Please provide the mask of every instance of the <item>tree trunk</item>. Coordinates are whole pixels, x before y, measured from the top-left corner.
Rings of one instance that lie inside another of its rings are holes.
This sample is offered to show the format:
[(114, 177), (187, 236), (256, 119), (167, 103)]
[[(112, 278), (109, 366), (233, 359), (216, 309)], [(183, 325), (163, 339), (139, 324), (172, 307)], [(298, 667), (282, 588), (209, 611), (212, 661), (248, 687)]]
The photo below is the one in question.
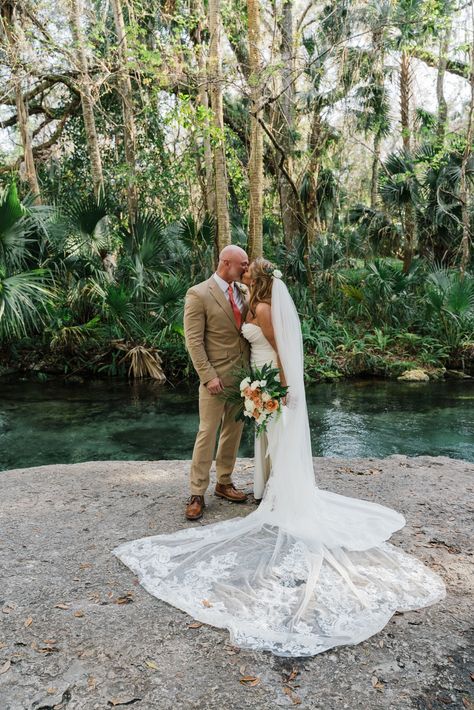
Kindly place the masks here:
[(263, 209), (263, 131), (258, 119), (260, 114), (259, 107), (261, 100), (261, 87), (260, 32), (259, 0), (247, 0), (249, 53), (250, 73), (249, 80), (251, 95), (251, 120), (249, 171), (249, 222), (248, 245), (249, 258), (252, 260), (262, 255), (263, 249), (262, 215)]
[(309, 184), (307, 208), (307, 226), (308, 244), (311, 245), (316, 241), (319, 230), (319, 212), (317, 202), (317, 190), (321, 165), (321, 157), (323, 142), (324, 142), (319, 103), (317, 100), (314, 105), (309, 143), (310, 157), (307, 171)]
[[(372, 32), (372, 43), (373, 51), (372, 60), (373, 68), (371, 72), (371, 80), (380, 91), (383, 98), (385, 83), (384, 69), (385, 61), (385, 49), (382, 25), (377, 25)], [(379, 202), (378, 187), (382, 143), (383, 135), (381, 127), (376, 125), (373, 140), (373, 151), (371, 175), (370, 205), (373, 210), (376, 210)], [(383, 106), (378, 106), (379, 111), (383, 111)]]
[(375, 210), (378, 204), (378, 189), (379, 171), (382, 139), (381, 133), (376, 132), (374, 136), (374, 143), (372, 164), (371, 177), (371, 195), (370, 204), (372, 209)]
[(464, 278), (466, 270), (469, 266), (471, 255), (471, 244), (472, 240), (470, 220), (469, 197), (469, 187), (466, 172), (469, 159), (472, 159), (472, 146), (474, 130), (474, 39), (470, 49), (471, 56), (470, 73), (470, 83), (471, 93), (466, 138), (466, 143), (461, 164), (460, 187), (460, 196), (462, 216), (461, 262), (460, 267), (461, 278)]
[[(203, 125), (203, 146), (204, 158), (205, 180), (201, 180), (203, 195), (203, 199), (205, 210), (209, 215), (216, 215), (216, 201), (214, 171), (212, 149), (210, 135), (210, 125), (208, 117), (209, 105), (209, 99), (207, 75), (206, 61), (202, 36), (202, 24), (200, 19), (191, 34), (195, 48), (198, 67), (198, 89), (199, 103), (204, 108), (205, 114)], [(202, 0), (196, 0), (196, 2), (191, 4), (191, 9), (199, 18), (203, 15)]]
[(82, 5), (82, 0), (69, 0), (71, 31), (75, 45), (77, 65), (79, 70), (78, 89), (80, 94), (86, 139), (91, 167), (94, 193), (97, 200), (103, 189), (103, 175), (101, 158), (97, 135), (94, 113), (94, 103), (91, 88), (92, 83), (89, 75), (86, 48), (86, 38), (81, 27)]
[(133, 97), (131, 81), (127, 66), (128, 58), (128, 50), (126, 33), (121, 0), (112, 0), (112, 6), (118, 43), (118, 50), (120, 66), (118, 81), (121, 95), (124, 126), (124, 136), (125, 158), (127, 166), (127, 202), (130, 225), (134, 224), (138, 207), (138, 194), (136, 180), (136, 131), (133, 104)]
[(17, 121), (22, 144), (25, 168), (25, 179), (28, 183), (36, 205), (41, 203), (40, 191), (33, 154), (31, 133), (29, 128), (28, 105), (23, 96), (22, 89), (22, 83), (17, 50), (16, 25), (16, 8), (13, 4), (5, 3), (0, 10), (2, 23), (7, 41), (8, 52), (10, 56), (11, 60), (12, 84), (14, 89), (15, 101), (17, 112)]
[(209, 15), (210, 47), (208, 69), (208, 73), (211, 89), (211, 106), (213, 113), (213, 124), (219, 137), (215, 142), (213, 154), (214, 164), (216, 202), (216, 246), (218, 253), (227, 245), (231, 243), (230, 224), (228, 208), (228, 190), (225, 151), (225, 139), (223, 117), (221, 62), (221, 42), (220, 37), (221, 33), (220, 0), (209, 0)]
[[(403, 49), (401, 57), (400, 82), (400, 105), (403, 146), (408, 155), (411, 153), (411, 138), (410, 115), (409, 107), (410, 105), (410, 55)], [(413, 204), (407, 201), (404, 211), (404, 234), (405, 238), (403, 260), (403, 270), (406, 274), (412, 264), (416, 225)]]
[(438, 67), (436, 89), (438, 107), (437, 130), (437, 142), (440, 148), (444, 146), (445, 137), (447, 125), (447, 103), (444, 94), (444, 82), (447, 64), (447, 55), (449, 47), (449, 42), (451, 34), (451, 21), (446, 29), (441, 41), (440, 46), (439, 66)]
[[(294, 50), (293, 27), (293, 4), (291, 0), (285, 0), (282, 9), (281, 21), (279, 25), (281, 36), (281, 83), (284, 90), (281, 96), (279, 105), (278, 128), (280, 135), (280, 143), (286, 154), (286, 166), (289, 174), (293, 176), (293, 159), (292, 155), (295, 129), (294, 120), (294, 96), (295, 92), (293, 71), (294, 67), (293, 54)], [(297, 239), (302, 230), (298, 217), (298, 209), (295, 203), (293, 189), (283, 173), (278, 171), (278, 184), (280, 200), (280, 207), (286, 248), (290, 249)]]

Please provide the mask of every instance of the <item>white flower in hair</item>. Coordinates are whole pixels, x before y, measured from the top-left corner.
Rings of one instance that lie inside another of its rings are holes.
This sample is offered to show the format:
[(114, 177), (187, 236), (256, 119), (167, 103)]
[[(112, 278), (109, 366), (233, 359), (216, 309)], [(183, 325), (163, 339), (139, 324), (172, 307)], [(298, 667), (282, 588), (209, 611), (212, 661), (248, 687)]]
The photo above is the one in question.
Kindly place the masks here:
[(273, 271), (273, 277), (280, 279), (282, 278), (282, 272), (280, 270), (276, 269), (274, 270)]

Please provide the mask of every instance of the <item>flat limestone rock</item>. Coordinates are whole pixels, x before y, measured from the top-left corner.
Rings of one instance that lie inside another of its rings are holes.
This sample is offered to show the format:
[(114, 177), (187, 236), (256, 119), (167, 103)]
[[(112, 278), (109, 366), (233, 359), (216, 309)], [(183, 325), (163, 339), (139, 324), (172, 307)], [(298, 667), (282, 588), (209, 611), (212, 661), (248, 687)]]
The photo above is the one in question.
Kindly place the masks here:
[(424, 370), (420, 369), (410, 369), (412, 370), (407, 370), (402, 373), (397, 379), (398, 381), (421, 382), (428, 382), (430, 378), (428, 374)]
[[(266, 652), (243, 651), (230, 645), (228, 631), (194, 623), (188, 615), (149, 595), (110, 550), (123, 541), (248, 514), (254, 507), (253, 499), (241, 506), (212, 496), (213, 476), (203, 520), (191, 524), (184, 519), (189, 461), (99, 462), (39, 467), (1, 472), (0, 565), (1, 571), (0, 710), (97, 709), (132, 707), (138, 710), (215, 709), (270, 710), (295, 706), (312, 710), (440, 708), (472, 708), (472, 627), (474, 463), (444, 458), (394, 456), (384, 459), (313, 459), (319, 487), (381, 503), (403, 512), (408, 524), (390, 539), (442, 575), (449, 589), (446, 599), (432, 607), (395, 616), (379, 634), (358, 645), (337, 648), (311, 658), (283, 659)], [(233, 481), (251, 492), (253, 471), (252, 460), (239, 459)]]

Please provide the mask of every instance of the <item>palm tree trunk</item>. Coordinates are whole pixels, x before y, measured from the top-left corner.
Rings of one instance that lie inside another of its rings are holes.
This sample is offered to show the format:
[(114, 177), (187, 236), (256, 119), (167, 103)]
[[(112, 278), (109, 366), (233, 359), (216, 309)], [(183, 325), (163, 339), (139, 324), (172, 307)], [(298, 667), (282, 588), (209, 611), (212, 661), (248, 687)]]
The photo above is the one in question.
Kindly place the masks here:
[(0, 15), (7, 42), (8, 52), (11, 59), (12, 85), (14, 89), (15, 101), (17, 112), (17, 122), (20, 134), (23, 151), (25, 170), (25, 179), (28, 183), (36, 204), (41, 204), (40, 191), (33, 154), (31, 132), (29, 126), (28, 105), (23, 96), (21, 74), (19, 68), (19, 59), (17, 50), (16, 29), (16, 8), (14, 4), (6, 2), (0, 9)]
[(119, 86), (121, 95), (124, 126), (124, 136), (125, 158), (128, 172), (127, 187), (127, 202), (130, 225), (135, 222), (138, 205), (138, 194), (136, 180), (136, 131), (133, 104), (133, 96), (130, 75), (127, 68), (128, 54), (127, 40), (121, 0), (111, 0), (118, 43), (118, 51), (120, 63)]
[[(292, 0), (285, 0), (282, 7), (281, 20), (279, 27), (281, 35), (281, 81), (283, 92), (280, 99), (279, 123), (280, 143), (286, 154), (286, 167), (289, 174), (293, 175), (293, 163), (292, 152), (295, 128), (294, 109), (295, 94), (294, 75), (294, 69), (293, 4)], [(298, 208), (295, 204), (293, 189), (284, 175), (279, 170), (278, 175), (278, 182), (280, 201), (280, 207), (286, 248), (289, 249), (296, 241), (303, 228), (298, 219)]]
[[(411, 150), (410, 101), (410, 56), (408, 52), (403, 49), (401, 57), (400, 82), (400, 103), (402, 135), (403, 145), (406, 152), (410, 154)], [(404, 229), (405, 237), (403, 265), (403, 272), (408, 272), (412, 263), (414, 246), (416, 225), (413, 204), (407, 201), (404, 211)]]
[(231, 242), (230, 225), (228, 206), (228, 188), (225, 152), (225, 140), (223, 115), (221, 63), (221, 42), (220, 37), (221, 33), (220, 0), (209, 0), (209, 15), (210, 47), (208, 67), (208, 73), (211, 89), (211, 106), (213, 113), (213, 124), (219, 137), (215, 142), (213, 154), (214, 164), (216, 204), (216, 248), (218, 252)]
[(260, 30), (259, 0), (247, 0), (248, 20), (249, 59), (250, 69), (249, 83), (251, 88), (251, 116), (249, 174), (249, 222), (248, 249), (250, 261), (262, 255), (263, 249), (262, 215), (263, 207), (263, 130), (258, 120), (259, 114), (259, 104), (261, 100), (261, 91)]
[(91, 167), (94, 193), (97, 199), (103, 189), (103, 177), (102, 164), (96, 128), (94, 113), (94, 103), (91, 88), (92, 83), (90, 78), (86, 50), (86, 38), (81, 26), (82, 6), (82, 0), (69, 0), (71, 30), (75, 46), (77, 63), (79, 70), (78, 89), (80, 94), (86, 139)]
[(437, 75), (436, 91), (438, 106), (437, 133), (437, 142), (441, 148), (444, 144), (447, 125), (447, 103), (444, 94), (444, 82), (447, 64), (447, 56), (452, 27), (450, 19), (449, 24), (445, 31), (441, 41), (440, 48), (439, 63)]
[(371, 198), (370, 203), (372, 209), (376, 209), (378, 202), (378, 189), (379, 171), (381, 151), (382, 138), (381, 134), (377, 131), (374, 136), (374, 143), (372, 164), (371, 177)]

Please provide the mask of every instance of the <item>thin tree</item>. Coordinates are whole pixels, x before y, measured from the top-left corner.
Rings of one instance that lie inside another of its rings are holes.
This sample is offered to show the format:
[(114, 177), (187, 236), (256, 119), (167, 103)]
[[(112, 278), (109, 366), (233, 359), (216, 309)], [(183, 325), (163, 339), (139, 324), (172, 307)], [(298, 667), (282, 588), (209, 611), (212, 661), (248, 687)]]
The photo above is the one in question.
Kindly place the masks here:
[(259, 104), (261, 104), (261, 73), (260, 40), (260, 21), (259, 0), (247, 0), (249, 56), (250, 72), (249, 78), (251, 106), (250, 148), (249, 167), (249, 217), (248, 250), (250, 260), (262, 255), (263, 249), (262, 214), (263, 208), (263, 134), (262, 127), (259, 121)]
[[(469, 162), (472, 162), (474, 158), (472, 149), (474, 129), (474, 36), (470, 49), (470, 85), (471, 91), (465, 147), (462, 158), (460, 177), (460, 197), (462, 216), (462, 231), (460, 272), (463, 279), (470, 261), (472, 236), (471, 231), (469, 203), (469, 189), (467, 171)], [(473, 12), (473, 21), (472, 28), (474, 33), (474, 9)]]
[[(281, 84), (283, 88), (283, 92), (277, 105), (278, 111), (276, 118), (281, 145), (286, 155), (286, 167), (288, 174), (294, 175), (293, 158), (293, 149), (295, 132), (295, 119), (294, 40), (293, 0), (284, 0), (281, 12), (278, 17), (281, 40), (280, 46), (281, 66)], [(277, 171), (280, 206), (285, 243), (287, 249), (291, 248), (301, 231), (302, 226), (298, 218), (298, 211), (295, 206), (294, 193), (291, 185), (282, 172)]]
[(196, 14), (196, 23), (191, 33), (191, 38), (194, 44), (197, 64), (198, 68), (198, 96), (200, 105), (204, 108), (203, 123), (203, 145), (205, 178), (201, 180), (205, 211), (210, 215), (216, 215), (216, 199), (213, 158), (211, 142), (211, 134), (209, 118), (209, 94), (205, 48), (203, 36), (203, 22), (204, 12), (202, 0), (195, 0), (191, 5), (191, 10)]
[(216, 135), (213, 152), (216, 200), (216, 247), (218, 252), (231, 242), (230, 224), (228, 208), (228, 186), (225, 151), (225, 138), (223, 116), (221, 48), (221, 31), (220, 0), (209, 0), (209, 17), (210, 45), (208, 65), (208, 73), (210, 86), (211, 104), (213, 115), (213, 123)]
[(124, 138), (125, 158), (128, 172), (127, 181), (127, 202), (130, 225), (135, 222), (138, 203), (138, 195), (136, 177), (136, 131), (131, 80), (127, 65), (129, 55), (127, 37), (121, 0), (111, 0), (118, 45), (119, 69), (118, 81), (122, 104), (124, 127)]
[(20, 134), (23, 152), (25, 168), (25, 178), (28, 183), (36, 204), (41, 203), (40, 191), (34, 159), (32, 144), (32, 137), (29, 123), (28, 104), (23, 95), (21, 61), (18, 45), (21, 32), (19, 19), (20, 5), (15, 0), (7, 1), (0, 3), (1, 30), (3, 37), (3, 43), (11, 63), (11, 81), (13, 88), (17, 113), (17, 122)]
[(103, 176), (102, 163), (96, 127), (94, 112), (94, 102), (92, 92), (92, 82), (89, 72), (89, 65), (86, 48), (87, 44), (87, 39), (83, 30), (81, 20), (83, 12), (82, 0), (68, 0), (69, 6), (70, 25), (75, 47), (75, 54), (78, 70), (77, 88), (80, 94), (85, 133), (91, 167), (94, 193), (97, 200), (103, 189)]

